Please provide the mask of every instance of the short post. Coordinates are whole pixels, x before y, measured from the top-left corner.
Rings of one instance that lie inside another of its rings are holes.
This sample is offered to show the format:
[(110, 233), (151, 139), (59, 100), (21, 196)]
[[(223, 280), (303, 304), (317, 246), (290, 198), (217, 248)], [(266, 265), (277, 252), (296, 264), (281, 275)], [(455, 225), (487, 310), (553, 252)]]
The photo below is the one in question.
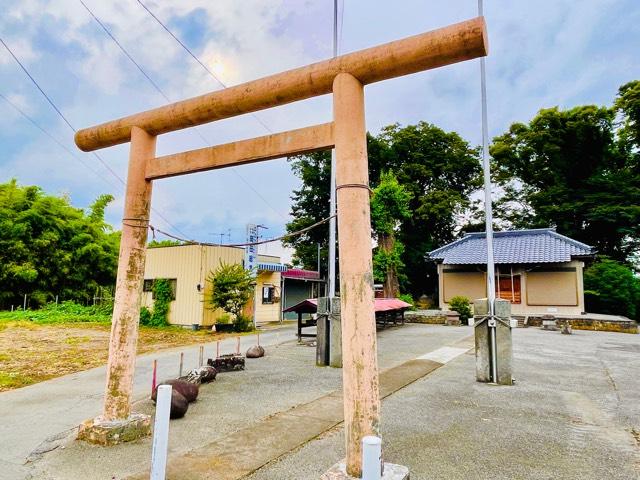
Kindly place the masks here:
[(162, 385), (158, 387), (155, 420), (153, 434), (151, 467), (150, 480), (165, 480), (166, 476), (167, 450), (168, 446), (169, 426), (172, 391), (172, 385)]
[(27, 305), (27, 294), (24, 294), (23, 307), (23, 311), (26, 311)]
[(333, 100), (335, 132), (337, 203), (341, 292), (343, 381), (346, 456), (346, 472), (356, 478), (360, 477), (362, 468), (361, 443), (363, 436), (379, 434), (380, 407), (376, 328), (375, 323), (370, 212), (368, 177), (368, 167), (363, 84), (349, 73), (339, 73), (333, 81)]
[(220, 354), (220, 341), (217, 341), (216, 344), (216, 359), (219, 358)]
[(152, 387), (151, 391), (152, 395), (156, 388), (157, 384), (157, 360), (153, 360), (152, 382)]
[(204, 353), (204, 347), (202, 344), (199, 348), (199, 360), (198, 367), (200, 367), (203, 365)]
[(55, 298), (55, 304), (58, 305), (58, 295), (56, 295)]
[(236, 350), (236, 354), (240, 355), (240, 336), (238, 336), (237, 339)]
[(382, 460), (382, 442), (380, 438), (375, 436), (365, 436), (362, 440), (362, 480), (381, 480), (382, 476), (383, 463)]
[(184, 352), (180, 352), (179, 369), (179, 377), (182, 377), (183, 371), (184, 356)]

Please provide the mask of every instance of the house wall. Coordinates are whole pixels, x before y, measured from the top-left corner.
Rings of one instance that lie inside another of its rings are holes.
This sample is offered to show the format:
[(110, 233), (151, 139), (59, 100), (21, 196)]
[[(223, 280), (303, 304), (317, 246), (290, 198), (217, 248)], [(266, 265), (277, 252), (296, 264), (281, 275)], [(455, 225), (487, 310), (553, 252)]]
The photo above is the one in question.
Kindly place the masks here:
[[(521, 289), (521, 303), (512, 303), (512, 314), (517, 315), (540, 314), (561, 314), (580, 315), (584, 310), (583, 271), (584, 263), (580, 261), (534, 265), (522, 265), (510, 266), (498, 265), (497, 269), (503, 274), (510, 274), (512, 267), (514, 275), (520, 275)], [(462, 295), (472, 299), (486, 297), (486, 273), (477, 271), (473, 272), (473, 266), (465, 265), (440, 265), (438, 266), (439, 282), (439, 303), (441, 309), (448, 309), (448, 300), (455, 295)]]
[[(210, 273), (222, 264), (242, 264), (244, 257), (244, 249), (235, 247), (224, 247), (193, 245), (180, 245), (182, 246), (161, 247), (148, 249), (145, 268), (145, 279), (167, 278), (176, 279), (176, 299), (170, 304), (169, 323), (179, 325), (187, 325), (198, 324), (206, 327), (214, 324), (217, 318), (224, 313), (221, 309), (213, 310), (206, 305), (211, 292), (211, 284), (207, 279)], [(264, 283), (271, 283), (276, 286), (279, 297), (280, 272), (265, 272), (257, 277), (256, 310), (257, 321), (278, 321), (280, 314), (280, 303), (261, 306), (261, 288)], [(143, 292), (141, 300), (143, 305), (151, 308), (153, 304), (151, 292)], [(279, 263), (279, 257), (259, 255), (257, 259), (261, 262)]]
[[(255, 294), (255, 313), (256, 323), (260, 323), (278, 321), (280, 320), (281, 300), (281, 288), (280, 286), (281, 276), (280, 272), (260, 272), (256, 279), (257, 285)], [(262, 288), (266, 285), (272, 285), (275, 289), (275, 295), (274, 302), (270, 304), (266, 304), (262, 303)]]

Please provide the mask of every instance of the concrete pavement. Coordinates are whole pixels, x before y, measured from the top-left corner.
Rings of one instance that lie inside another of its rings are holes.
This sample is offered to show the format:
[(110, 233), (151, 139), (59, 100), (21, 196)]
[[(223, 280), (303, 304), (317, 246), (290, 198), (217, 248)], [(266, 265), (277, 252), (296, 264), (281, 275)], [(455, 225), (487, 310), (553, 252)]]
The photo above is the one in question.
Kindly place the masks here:
[[(295, 419), (290, 428), (280, 429), (283, 424), (269, 420), (296, 408), (313, 408), (306, 405), (341, 388), (341, 369), (315, 367), (315, 348), (301, 345), (295, 340), (266, 348), (266, 357), (259, 359), (248, 359), (246, 371), (221, 374), (215, 382), (201, 387), (198, 401), (190, 405), (188, 414), (182, 419), (170, 422), (169, 459), (179, 459), (199, 449), (205, 453), (237, 439), (237, 444), (258, 450), (258, 438), (262, 438), (260, 445), (271, 445), (275, 448), (286, 447), (296, 432), (306, 434), (313, 431), (314, 425), (321, 428), (320, 421), (310, 425), (315, 415), (321, 414), (318, 409), (308, 420), (301, 416), (286, 415)], [(137, 442), (107, 448), (70, 441), (28, 465), (28, 472), (38, 479), (120, 479), (141, 474), (149, 468), (151, 441), (147, 438)], [(460, 328), (416, 325), (403, 326), (379, 332), (379, 358), (381, 370), (391, 369), (426, 353), (470, 335), (470, 328)], [(404, 385), (401, 375), (393, 375), (382, 384), (397, 389)], [(145, 413), (154, 413), (151, 401), (143, 400), (136, 406), (136, 410)], [(247, 468), (247, 461), (237, 463), (238, 468)], [(413, 366), (415, 375), (419, 373), (417, 366)], [(227, 464), (227, 471), (232, 468), (233, 464)], [(266, 435), (269, 430), (277, 435)], [(247, 435), (238, 435), (243, 429)], [(196, 474), (190, 478), (201, 478)], [(279, 454), (287, 453), (285, 448)]]
[[(46, 439), (55, 440), (56, 436), (63, 436), (83, 421), (99, 414), (102, 408), (106, 367), (99, 367), (0, 394), (0, 476), (2, 480), (24, 479), (28, 472), (24, 464), (33, 451), (51, 449)], [(177, 377), (179, 366), (179, 353), (184, 352), (184, 368), (185, 372), (198, 365), (199, 345), (176, 348), (138, 356), (134, 384), (134, 398), (138, 401), (150, 395), (152, 364), (154, 358), (158, 360), (158, 379)], [(261, 344), (267, 347), (292, 339), (296, 328), (291, 324), (259, 334)], [(221, 354), (236, 351), (236, 337), (220, 341)], [(243, 352), (256, 341), (255, 335), (241, 336), (241, 348)], [(215, 342), (205, 344), (205, 358), (215, 356)]]

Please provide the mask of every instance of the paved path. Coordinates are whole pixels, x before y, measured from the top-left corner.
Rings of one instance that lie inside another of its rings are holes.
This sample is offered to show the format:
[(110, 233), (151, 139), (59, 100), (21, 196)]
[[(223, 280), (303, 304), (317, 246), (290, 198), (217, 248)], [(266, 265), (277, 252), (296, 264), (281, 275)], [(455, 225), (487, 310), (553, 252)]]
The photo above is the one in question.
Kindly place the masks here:
[[(106, 367), (99, 367), (0, 394), (0, 480), (24, 479), (28, 471), (23, 465), (28, 456), (45, 440), (74, 428), (83, 421), (99, 414), (102, 408)], [(198, 365), (199, 345), (181, 347), (138, 356), (134, 384), (134, 400), (141, 400), (150, 394), (152, 365), (154, 359), (158, 360), (158, 379), (177, 377), (179, 366), (179, 352), (185, 352), (184, 365), (185, 372)], [(260, 333), (260, 344), (266, 347), (292, 339), (295, 333), (295, 327), (290, 325)], [(236, 348), (236, 337), (220, 341), (221, 354), (234, 352)], [(256, 343), (255, 335), (241, 336), (241, 351)], [(215, 355), (215, 342), (205, 344), (205, 358)]]
[[(264, 359), (248, 359), (245, 371), (221, 374), (215, 382), (201, 386), (199, 400), (191, 404), (185, 418), (170, 423), (169, 457), (175, 465), (188, 456), (201, 452), (200, 466), (208, 468), (211, 452), (221, 454), (229, 441), (252, 452), (240, 460), (232, 447), (225, 466), (219, 465), (220, 457), (215, 455), (213, 459), (224, 479), (235, 478), (231, 473), (246, 473), (288, 450), (291, 445), (299, 445), (325, 430), (327, 426), (321, 410), (333, 418), (341, 416), (341, 407), (332, 400), (317, 400), (329, 397), (342, 386), (342, 370), (332, 368), (315, 367), (315, 348), (298, 344), (294, 340), (268, 347)], [(83, 442), (65, 441), (61, 446), (28, 465), (28, 472), (36, 479), (56, 480), (121, 479), (142, 474), (150, 466), (151, 438), (146, 438), (139, 441), (107, 448), (90, 445)], [(437, 362), (415, 358), (457, 342), (471, 334), (471, 328), (408, 324), (404, 326), (381, 331), (378, 335), (378, 353), (380, 369), (389, 373), (381, 375), (382, 395), (388, 395), (430, 371)], [(136, 404), (136, 411), (152, 414), (155, 408), (148, 399)], [(304, 412), (310, 409), (314, 412), (307, 417)], [(190, 478), (203, 478), (197, 473)]]

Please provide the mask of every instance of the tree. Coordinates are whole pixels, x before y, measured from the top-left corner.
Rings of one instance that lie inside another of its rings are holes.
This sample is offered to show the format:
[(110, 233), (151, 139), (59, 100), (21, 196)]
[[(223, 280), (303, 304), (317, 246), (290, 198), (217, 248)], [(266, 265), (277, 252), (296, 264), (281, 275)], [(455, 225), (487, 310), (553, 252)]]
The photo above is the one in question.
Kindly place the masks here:
[(586, 269), (584, 275), (585, 297), (588, 310), (598, 313), (621, 315), (637, 319), (640, 313), (640, 279), (636, 277), (630, 268), (618, 262), (605, 258)]
[(238, 264), (222, 264), (214, 271), (210, 272), (208, 279), (212, 284), (212, 291), (209, 300), (210, 305), (214, 308), (221, 308), (226, 312), (236, 316), (236, 318), (241, 316), (243, 308), (247, 303), (253, 294), (255, 281), (251, 271), (244, 269), (242, 265)]
[(378, 246), (373, 258), (374, 278), (378, 281), (384, 282), (384, 296), (388, 298), (396, 298), (400, 295), (399, 277), (406, 278), (402, 272), (404, 265), (401, 258), (404, 251), (404, 247), (401, 242), (395, 240), (395, 235), (401, 221), (410, 217), (410, 212), (408, 207), (411, 196), (399, 182), (392, 172), (382, 172), (380, 182), (373, 192), (371, 199), (371, 217), (372, 227)]
[[(329, 189), (330, 177), (330, 164), (331, 156), (330, 152), (325, 151), (299, 156), (291, 157), (292, 169), (301, 181), (301, 187), (293, 192), (291, 216), (293, 220), (286, 225), (286, 231), (290, 233), (307, 227), (329, 216), (329, 207), (330, 193)], [(317, 245), (321, 244), (321, 276), (326, 276), (328, 259), (328, 224), (309, 230), (303, 234), (283, 240), (284, 245), (294, 248), (293, 265), (300, 267), (315, 270), (317, 269)]]
[[(508, 132), (494, 139), (491, 149), (497, 181), (504, 191), (504, 195), (496, 204), (496, 216), (512, 228), (531, 228), (555, 226), (559, 232), (595, 247), (599, 253), (620, 261), (628, 261), (640, 246), (640, 168), (638, 150), (638, 113), (640, 109), (640, 87), (636, 81), (621, 87), (615, 108), (591, 106), (580, 106), (565, 111), (557, 108), (542, 109), (529, 124), (514, 123)], [(616, 113), (620, 115), (621, 121), (616, 123)]]
[(119, 233), (113, 231), (104, 220), (104, 209), (113, 198), (109, 195), (101, 195), (86, 212), (71, 206), (67, 198), (47, 195), (37, 186), (20, 186), (15, 179), (0, 185), (0, 308), (6, 308), (12, 304), (22, 304), (22, 296), (28, 294), (32, 306), (40, 305), (55, 298), (85, 302), (92, 297), (97, 288), (115, 283), (119, 244)]
[[(435, 264), (425, 259), (427, 252), (455, 239), (457, 234), (456, 227), (459, 218), (469, 206), (469, 195), (480, 186), (479, 149), (473, 148), (455, 132), (447, 132), (424, 121), (416, 125), (402, 127), (397, 124), (385, 127), (378, 136), (367, 135), (370, 185), (375, 188), (379, 183), (383, 171), (390, 171), (411, 196), (409, 203), (410, 216), (400, 223), (396, 237), (405, 247), (399, 258), (406, 266), (406, 279), (402, 289), (417, 296), (435, 290), (437, 283)], [(292, 214), (293, 220), (286, 226), (289, 232), (308, 226), (328, 216), (329, 204), (330, 153), (324, 152), (292, 158), (292, 165), (303, 186), (293, 194)], [(286, 243), (295, 248), (295, 263), (306, 268), (315, 268), (317, 243), (323, 244), (322, 265), (326, 265), (327, 228), (317, 228)]]

